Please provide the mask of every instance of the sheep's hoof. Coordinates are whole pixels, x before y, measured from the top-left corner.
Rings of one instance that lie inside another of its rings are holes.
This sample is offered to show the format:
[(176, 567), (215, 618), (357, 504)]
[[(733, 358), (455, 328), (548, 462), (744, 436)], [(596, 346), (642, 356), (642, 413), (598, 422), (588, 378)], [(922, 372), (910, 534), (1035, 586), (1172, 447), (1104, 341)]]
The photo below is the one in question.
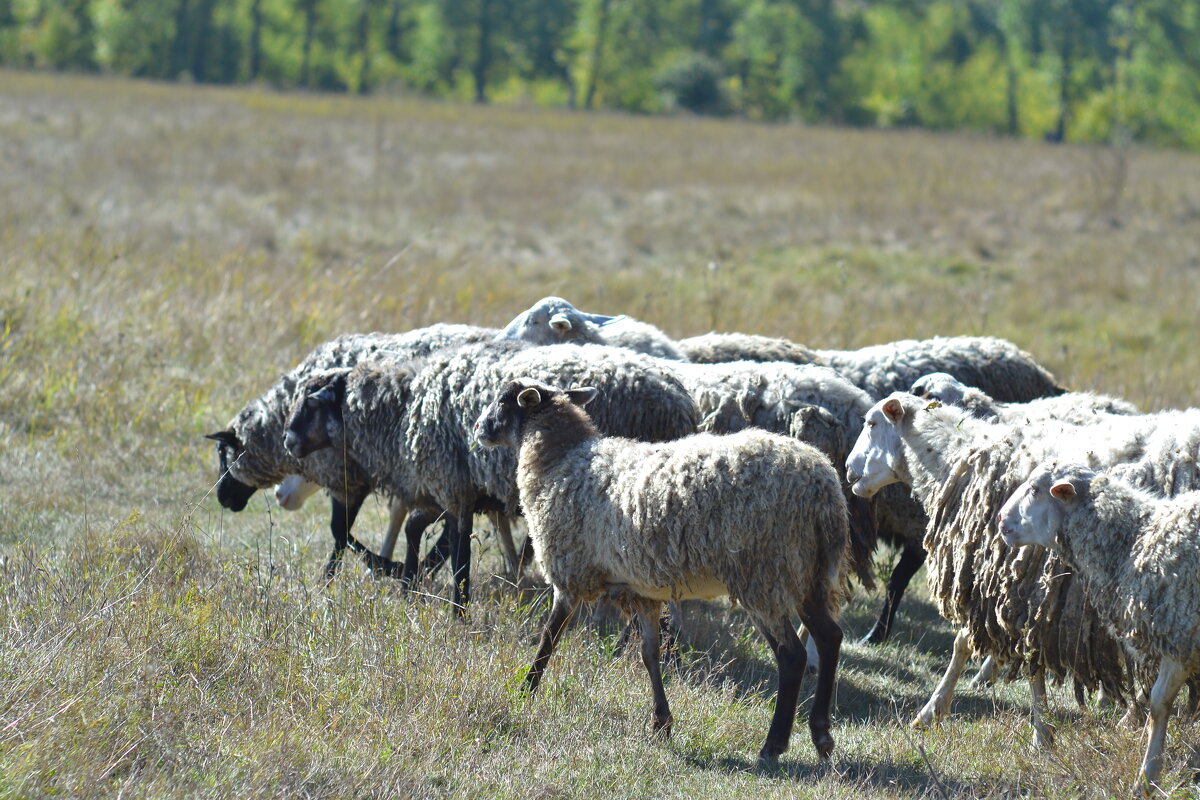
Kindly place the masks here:
[(673, 721), (673, 717), (669, 714), (664, 718), (655, 717), (652, 721), (652, 738), (659, 740), (664, 740), (670, 737), (672, 731)]
[(1039, 728), (1035, 728), (1033, 741), (1035, 746), (1040, 749), (1048, 749), (1054, 746), (1055, 740), (1055, 729), (1053, 725), (1045, 723)]
[(923, 709), (910, 723), (910, 727), (920, 730), (924, 730), (932, 727), (937, 723), (938, 719), (937, 715), (932, 711), (928, 709)]
[(757, 769), (761, 771), (773, 771), (779, 768), (779, 754), (769, 754), (764, 751), (759, 754), (757, 762)]
[(833, 752), (835, 743), (831, 734), (827, 731), (813, 732), (812, 738), (814, 746), (821, 760), (828, 760)]
[(860, 639), (858, 643), (864, 645), (880, 645), (886, 642), (889, 634), (884, 630), (874, 626), (865, 636)]

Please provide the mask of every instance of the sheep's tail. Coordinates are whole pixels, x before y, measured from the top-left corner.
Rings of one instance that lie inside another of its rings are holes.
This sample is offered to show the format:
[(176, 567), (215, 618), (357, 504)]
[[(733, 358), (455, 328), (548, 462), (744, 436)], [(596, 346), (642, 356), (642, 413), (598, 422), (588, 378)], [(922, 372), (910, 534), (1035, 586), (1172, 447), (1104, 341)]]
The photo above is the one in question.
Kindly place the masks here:
[[(841, 608), (851, 597), (851, 578), (862, 565), (856, 562), (848, 514), (844, 501), (822, 505), (815, 526), (817, 550), (815, 556), (814, 591), (817, 595), (813, 600), (822, 602), (833, 618), (838, 620)], [(840, 490), (836, 496), (842, 498)]]

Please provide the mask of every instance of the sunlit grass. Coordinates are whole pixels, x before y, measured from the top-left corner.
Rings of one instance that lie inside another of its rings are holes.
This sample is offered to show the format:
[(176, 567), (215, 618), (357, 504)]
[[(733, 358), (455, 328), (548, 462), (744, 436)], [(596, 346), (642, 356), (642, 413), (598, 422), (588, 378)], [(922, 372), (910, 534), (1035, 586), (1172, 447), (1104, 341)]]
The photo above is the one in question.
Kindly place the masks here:
[[(753, 760), (771, 715), (772, 662), (738, 610), (719, 604), (690, 612), (689, 648), (667, 685), (678, 725), (669, 743), (649, 739), (647, 681), (635, 657), (613, 657), (613, 641), (582, 626), (569, 634), (535, 699), (514, 691), (533, 649), (544, 596), (516, 596), (490, 575), (500, 561), (484, 537), (479, 597), (464, 623), (452, 622), (438, 581), (407, 598), (351, 563), (328, 592), (317, 579), (329, 546), (323, 501), (289, 515), (260, 493), (240, 515), (221, 511), (211, 495), (216, 466), (202, 433), (216, 429), (320, 341), (347, 330), (399, 330), (445, 320), (501, 325), (540, 296), (560, 293), (587, 310), (637, 315), (680, 337), (716, 328), (787, 336), (814, 347), (852, 347), (903, 337), (961, 333), (1004, 335), (1033, 353), (1067, 384), (1120, 394), (1148, 409), (1194, 403), (1200, 248), (1200, 157), (1164, 151), (1128, 150), (1128, 181), (1116, 195), (1117, 152), (971, 137), (479, 108), (392, 97), (363, 100), (0, 72), (0, 541), (0, 796), (641, 797), (1103, 797), (1126, 794), (1141, 753), (1140, 732), (1119, 729), (1110, 710), (1076, 708), (1068, 688), (1054, 692), (1059, 747), (1047, 754), (1030, 748), (1026, 687), (963, 688), (950, 721), (927, 733), (906, 728), (944, 667), (952, 634), (917, 587), (893, 643), (880, 649), (848, 644), (838, 694), (835, 761), (817, 765), (802, 719), (779, 774), (757, 772)], [(1166, 759), (1181, 798), (1199, 761), (1194, 728), (1174, 728)], [(858, 596), (845, 617), (851, 636), (865, 632), (879, 598)], [(386, 523), (387, 508), (369, 500), (358, 525), (367, 540)]]

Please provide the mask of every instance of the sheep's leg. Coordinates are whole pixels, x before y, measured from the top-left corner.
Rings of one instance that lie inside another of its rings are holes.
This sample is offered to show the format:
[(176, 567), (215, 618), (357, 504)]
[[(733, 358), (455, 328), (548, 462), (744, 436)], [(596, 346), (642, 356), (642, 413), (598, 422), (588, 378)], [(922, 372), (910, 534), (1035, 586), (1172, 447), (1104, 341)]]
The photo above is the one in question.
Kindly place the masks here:
[(394, 553), (396, 543), (403, 528), (405, 519), (408, 514), (408, 509), (403, 501), (396, 499), (391, 502), (389, 524), (379, 551), (380, 556), (387, 559), (391, 559)]
[(997, 668), (995, 657), (988, 655), (975, 676), (970, 682), (970, 686), (977, 688), (982, 688), (991, 685), (995, 680)]
[(660, 604), (654, 603), (649, 607), (640, 609), (637, 616), (640, 622), (642, 634), (641, 639), (641, 652), (643, 663), (649, 675), (653, 696), (653, 715), (652, 728), (655, 733), (665, 737), (670, 735), (673, 721), (663, 684), (660, 661)]
[(500, 512), (489, 512), (489, 516), (500, 544), (505, 562), (506, 568), (506, 579), (515, 584), (518, 580), (520, 575), (519, 558), (512, 537), (510, 524), (507, 516)]
[(406, 587), (411, 585), (424, 565), (420, 564), (420, 544), (425, 531), (441, 515), (430, 510), (417, 508), (410, 512), (404, 526), (404, 530), (406, 545), (404, 563), (400, 577), (402, 582)]
[(535, 555), (532, 537), (527, 535), (521, 549), (518, 562), (518, 576), (523, 575), (524, 568), (533, 562)]
[[(324, 579), (328, 584), (336, 574), (345, 551), (352, 539), (349, 533), (359, 510), (362, 504), (363, 498), (351, 499), (348, 503), (335, 498), (331, 498), (331, 511), (330, 528), (334, 543), (334, 548), (327, 561), (324, 570)], [(365, 549), (358, 542), (354, 541), (356, 552), (360, 548)]]
[(841, 628), (825, 607), (810, 603), (803, 620), (817, 646), (820, 665), (812, 709), (809, 716), (810, 733), (815, 748), (822, 759), (828, 759), (834, 747), (834, 740), (831, 734), (831, 704), (843, 635)]
[(1168, 718), (1174, 701), (1186, 678), (1186, 673), (1181, 664), (1173, 659), (1164, 656), (1161, 661), (1157, 678), (1151, 692), (1148, 731), (1148, 743), (1139, 776), (1140, 788), (1145, 792), (1158, 781), (1162, 767), (1162, 755), (1166, 739)]
[(900, 560), (891, 575), (887, 584), (885, 602), (876, 622), (861, 642), (867, 644), (882, 644), (889, 638), (897, 610), (909, 583), (925, 562), (927, 554), (923, 548), (907, 544), (902, 551)]
[(1048, 701), (1045, 683), (1045, 670), (1039, 669), (1030, 675), (1029, 680), (1031, 695), (1031, 707), (1032, 723), (1034, 730), (1034, 745), (1040, 748), (1049, 748), (1054, 744), (1055, 729), (1053, 725), (1047, 721), (1048, 711)]
[(955, 638), (951, 662), (941, 680), (929, 700), (911, 723), (913, 727), (926, 727), (948, 714), (958, 680), (965, 665), (969, 652), (969, 632), (965, 629), (961, 629)]
[(525, 690), (531, 693), (535, 691), (541, 680), (545, 667), (576, 607), (577, 603), (575, 599), (555, 588), (552, 608), (543, 628), (536, 656), (524, 680)]
[(789, 620), (785, 618), (781, 620), (757, 620), (758, 626), (776, 657), (778, 673), (778, 687), (773, 717), (764, 743), (759, 754), (759, 764), (765, 767), (775, 763), (779, 755), (786, 751), (794, 723), (797, 701), (807, 659), (804, 648)]
[(472, 505), (453, 517), (448, 515), (448, 525), (450, 532), (450, 548), (453, 588), (453, 601), (458, 615), (465, 615), (470, 596), (470, 555), (473, 520)]

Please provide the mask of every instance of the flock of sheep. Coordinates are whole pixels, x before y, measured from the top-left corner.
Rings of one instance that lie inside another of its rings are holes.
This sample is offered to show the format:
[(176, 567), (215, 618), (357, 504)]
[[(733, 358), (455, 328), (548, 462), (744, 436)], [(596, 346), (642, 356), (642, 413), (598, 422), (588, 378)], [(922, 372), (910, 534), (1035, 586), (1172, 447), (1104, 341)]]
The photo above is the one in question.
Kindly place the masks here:
[[(470, 598), (470, 544), (475, 514), (490, 514), (512, 579), (532, 556), (555, 597), (525, 686), (535, 690), (559, 636), (581, 601), (614, 603), (640, 623), (643, 659), (653, 687), (653, 729), (669, 734), (672, 721), (659, 666), (661, 603), (726, 595), (738, 601), (768, 643), (779, 665), (776, 709), (759, 759), (769, 763), (787, 748), (808, 654), (793, 620), (800, 619), (820, 669), (808, 727), (820, 757), (831, 754), (830, 707), (842, 635), (837, 619), (850, 579), (872, 587), (871, 553), (881, 539), (902, 549), (878, 619), (864, 641), (886, 641), (908, 581), (928, 559), (930, 591), (940, 612), (959, 628), (949, 669), (913, 724), (928, 724), (947, 713), (968, 654), (986, 656), (985, 672), (1030, 681), (1035, 742), (1048, 746), (1055, 732), (1045, 717), (1045, 679), (1072, 680), (1081, 703), (1091, 690), (1127, 707), (1130, 722), (1149, 712), (1148, 743), (1138, 782), (1148, 788), (1160, 777), (1167, 718), (1183, 684), (1190, 683), (1193, 714), (1200, 666), (1200, 410), (1142, 414), (1120, 399), (1066, 391), (1026, 353), (1006, 341), (978, 336), (909, 340), (851, 351), (813, 350), (783, 339), (716, 333), (675, 341), (648, 323), (582, 312), (558, 297), (541, 300), (502, 330), (444, 323), (400, 334), (347, 335), (323, 344), (217, 433), (220, 504), (238, 512), (257, 489), (273, 486), (282, 506), (296, 508), (319, 487), (329, 491), (334, 546), (324, 573), (332, 579), (348, 547), (379, 572), (411, 583), (422, 570), (450, 560), (455, 608), (462, 612)], [(377, 553), (350, 534), (356, 513), (372, 491), (391, 500), (391, 525)], [(419, 544), (426, 528), (443, 518), (444, 533), (422, 562)], [(511, 520), (523, 515), (530, 533), (522, 549), (512, 539)], [(406, 538), (404, 558), (392, 559), (401, 529)]]

